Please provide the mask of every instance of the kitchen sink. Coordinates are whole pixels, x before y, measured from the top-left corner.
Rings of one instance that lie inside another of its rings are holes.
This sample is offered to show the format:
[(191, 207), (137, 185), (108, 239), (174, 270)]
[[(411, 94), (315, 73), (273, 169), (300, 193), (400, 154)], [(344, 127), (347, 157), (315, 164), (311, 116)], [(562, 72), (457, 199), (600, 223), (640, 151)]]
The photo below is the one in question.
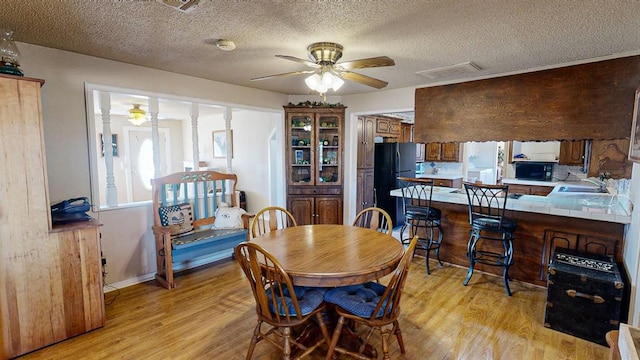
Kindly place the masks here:
[(566, 193), (607, 193), (607, 191), (605, 190), (601, 190), (599, 187), (572, 185), (568, 186), (560, 186), (557, 191), (559, 192)]

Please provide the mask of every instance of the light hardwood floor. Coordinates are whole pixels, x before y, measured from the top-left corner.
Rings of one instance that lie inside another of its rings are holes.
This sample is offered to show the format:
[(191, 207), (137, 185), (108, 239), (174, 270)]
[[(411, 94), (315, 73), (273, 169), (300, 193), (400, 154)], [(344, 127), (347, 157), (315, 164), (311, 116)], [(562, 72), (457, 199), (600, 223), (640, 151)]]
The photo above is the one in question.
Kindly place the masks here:
[[(461, 285), (467, 269), (446, 265), (440, 268), (435, 262), (431, 263), (432, 275), (426, 276), (424, 258), (415, 257), (411, 266), (402, 301), (401, 328), (407, 351), (402, 357), (395, 339), (390, 342), (391, 359), (568, 359), (593, 360), (608, 359), (608, 348), (543, 327), (546, 293), (545, 289), (512, 281), (513, 297), (507, 297), (503, 288), (502, 278), (476, 273), (467, 287)], [(244, 359), (256, 319), (253, 299), (249, 285), (236, 262), (229, 260), (177, 274), (178, 289), (165, 290), (152, 281), (122, 289), (120, 294), (106, 309), (107, 318), (105, 327), (24, 356), (23, 359), (222, 359), (227, 360)], [(275, 347), (263, 341), (257, 347), (253, 359), (279, 359)], [(313, 353), (310, 359), (324, 359), (323, 348)], [(107, 301), (111, 301), (115, 293), (107, 293)], [(375, 335), (375, 344), (379, 347), (379, 337)]]

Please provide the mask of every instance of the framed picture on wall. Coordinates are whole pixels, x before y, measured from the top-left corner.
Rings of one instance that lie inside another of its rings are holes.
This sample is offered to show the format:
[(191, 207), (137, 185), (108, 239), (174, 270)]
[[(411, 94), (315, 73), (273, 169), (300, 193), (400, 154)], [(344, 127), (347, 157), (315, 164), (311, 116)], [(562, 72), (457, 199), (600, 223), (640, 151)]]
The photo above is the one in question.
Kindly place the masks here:
[[(119, 156), (118, 151), (118, 141), (117, 143), (118, 135), (116, 134), (112, 134), (112, 155), (113, 157), (117, 157)], [(101, 146), (101, 154), (103, 158), (105, 154), (104, 151), (104, 140), (103, 135), (101, 132), (99, 135), (99, 139)]]
[(640, 115), (640, 85), (635, 93), (635, 100), (632, 121), (631, 134), (629, 146), (629, 159), (635, 162), (640, 162), (640, 121), (638, 118)]
[(227, 147), (233, 159), (233, 132), (231, 129), (231, 142), (227, 145), (226, 130), (222, 130), (218, 131), (212, 131), (213, 147), (213, 158), (225, 158), (227, 153)]

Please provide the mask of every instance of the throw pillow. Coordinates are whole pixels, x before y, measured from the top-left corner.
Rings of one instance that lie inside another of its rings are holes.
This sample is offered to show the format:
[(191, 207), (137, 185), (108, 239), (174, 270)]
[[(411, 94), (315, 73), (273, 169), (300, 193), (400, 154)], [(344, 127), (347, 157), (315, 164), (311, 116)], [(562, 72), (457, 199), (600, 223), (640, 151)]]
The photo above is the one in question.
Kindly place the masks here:
[(215, 221), (213, 227), (216, 228), (243, 228), (242, 215), (246, 213), (244, 209), (237, 207), (221, 207), (216, 210)]
[(194, 232), (192, 210), (190, 202), (177, 205), (160, 207), (159, 212), (160, 219), (163, 226), (172, 226), (171, 235), (177, 237), (178, 237), (195, 233)]

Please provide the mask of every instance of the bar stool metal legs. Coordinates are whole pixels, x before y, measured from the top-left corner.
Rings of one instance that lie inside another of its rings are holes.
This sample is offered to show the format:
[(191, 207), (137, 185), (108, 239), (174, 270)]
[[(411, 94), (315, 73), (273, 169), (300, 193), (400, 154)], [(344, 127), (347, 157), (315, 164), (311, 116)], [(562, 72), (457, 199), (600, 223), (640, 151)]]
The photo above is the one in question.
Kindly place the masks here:
[[(440, 247), (442, 243), (443, 235), (443, 230), (439, 220), (429, 220), (425, 218), (415, 218), (411, 219), (406, 219), (400, 230), (401, 237), (401, 241), (404, 245), (408, 245), (414, 235), (419, 235), (418, 242), (416, 249), (426, 250), (425, 259), (427, 274), (431, 275), (429, 261), (431, 250), (435, 251), (436, 258), (440, 266), (444, 266), (439, 257)], [(409, 237), (405, 239), (404, 234), (408, 227), (409, 231)], [(421, 237), (420, 232), (419, 234), (420, 229), (423, 229), (425, 237)], [(437, 229), (437, 239), (434, 235), (434, 229)]]
[[(508, 296), (512, 295), (509, 285), (510, 278), (508, 274), (509, 268), (513, 263), (513, 234), (509, 232), (502, 233), (501, 238), (488, 237), (482, 236), (482, 229), (474, 228), (471, 233), (467, 248), (467, 255), (469, 259), (469, 268), (465, 279), (462, 284), (466, 286), (472, 277), (474, 269), (476, 263), (480, 263), (493, 266), (499, 266), (503, 267), (503, 275), (504, 287)], [(481, 240), (496, 241), (502, 241), (503, 253), (489, 251), (478, 250), (477, 246)]]
[[(431, 201), (434, 183), (432, 179), (424, 179), (399, 177), (398, 178), (403, 197), (402, 201), (405, 220), (401, 228), (400, 235), (402, 243), (406, 245), (410, 242), (414, 235), (418, 235), (418, 242), (416, 249), (425, 250), (425, 259), (427, 274), (431, 275), (429, 263), (430, 253), (434, 249), (439, 265), (444, 266), (439, 257), (439, 253), (443, 238), (443, 230), (441, 224), (441, 210), (431, 206)], [(405, 239), (403, 234), (409, 228), (409, 237)], [(435, 231), (439, 232), (436, 237)]]
[[(516, 221), (504, 217), (508, 195), (508, 185), (485, 185), (464, 182), (464, 186), (467, 194), (469, 207), (470, 236), (467, 246), (467, 254), (469, 261), (469, 267), (466, 278), (463, 282), (464, 287), (468, 284), (473, 274), (474, 268), (477, 263), (492, 266), (498, 266), (503, 268), (503, 275), (504, 287), (508, 296), (512, 295), (509, 285), (509, 268), (513, 263), (513, 240), (517, 225)], [(501, 243), (501, 249), (497, 243)]]

